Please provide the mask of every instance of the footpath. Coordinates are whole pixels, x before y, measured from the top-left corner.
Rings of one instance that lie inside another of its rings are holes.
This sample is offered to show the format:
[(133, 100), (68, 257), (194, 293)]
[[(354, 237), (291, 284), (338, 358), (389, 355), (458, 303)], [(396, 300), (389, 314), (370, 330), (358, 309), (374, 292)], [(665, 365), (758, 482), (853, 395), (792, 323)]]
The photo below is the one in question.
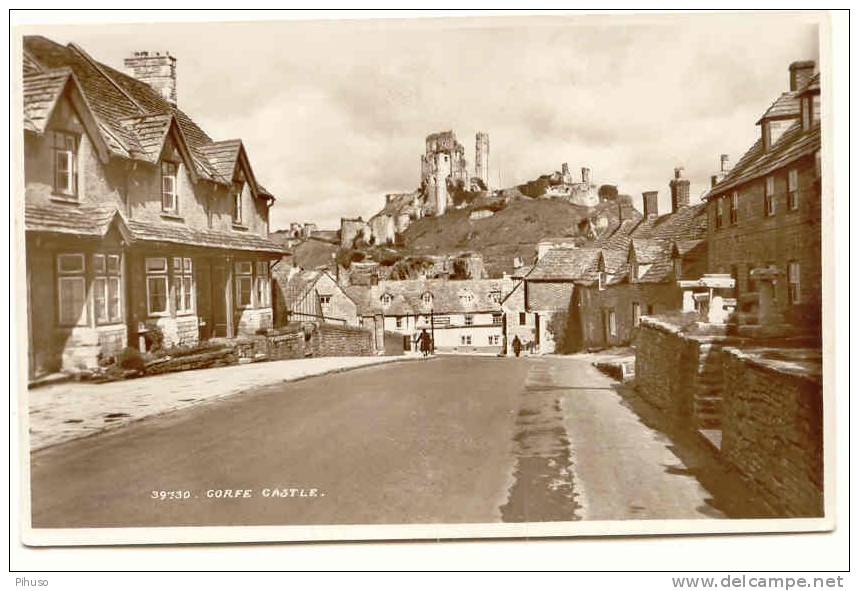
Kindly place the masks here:
[(100, 384), (83, 382), (66, 382), (28, 390), (30, 446), (32, 451), (119, 427), (144, 418), (162, 414), (234, 395), (254, 388), (368, 366), (406, 360), (410, 357), (317, 357), (266, 362), (178, 372)]

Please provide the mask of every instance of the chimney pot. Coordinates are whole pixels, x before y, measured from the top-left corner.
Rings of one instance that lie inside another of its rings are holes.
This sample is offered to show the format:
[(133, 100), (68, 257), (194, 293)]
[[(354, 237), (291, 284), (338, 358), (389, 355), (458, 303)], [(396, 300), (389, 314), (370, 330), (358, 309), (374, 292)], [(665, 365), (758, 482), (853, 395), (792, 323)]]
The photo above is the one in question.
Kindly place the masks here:
[(658, 191), (647, 191), (642, 193), (644, 213), (645, 218), (658, 217)]

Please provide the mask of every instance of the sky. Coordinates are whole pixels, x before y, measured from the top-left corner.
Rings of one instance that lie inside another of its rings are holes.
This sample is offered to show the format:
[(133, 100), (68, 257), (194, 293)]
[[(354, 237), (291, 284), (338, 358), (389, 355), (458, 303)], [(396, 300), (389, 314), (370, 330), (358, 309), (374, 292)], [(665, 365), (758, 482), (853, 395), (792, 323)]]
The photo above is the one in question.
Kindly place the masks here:
[(293, 222), (316, 222), (320, 228), (338, 228), (340, 217), (370, 216), (382, 207), (385, 194), (417, 189), (426, 134), (454, 129), (473, 171), (475, 132), (490, 134), (490, 181), (496, 187), (508, 187), (559, 169), (565, 161), (576, 175), (582, 166), (591, 168), (593, 183), (618, 185), (640, 210), (642, 191), (659, 190), (661, 213), (670, 209), (668, 184), (675, 166), (684, 166), (694, 202), (706, 188), (723, 152), (735, 163), (759, 133), (754, 123), (780, 93), (788, 90), (788, 64), (798, 60), (819, 60), (817, 15), (767, 12), (763, 14), (562, 16), (247, 22), (52, 26), (30, 29), (62, 43), (76, 42), (98, 60), (121, 69), (123, 59), (136, 50), (168, 51), (177, 58), (178, 104), (215, 140), (242, 138), (257, 177), (278, 199), (272, 211), (272, 231)]

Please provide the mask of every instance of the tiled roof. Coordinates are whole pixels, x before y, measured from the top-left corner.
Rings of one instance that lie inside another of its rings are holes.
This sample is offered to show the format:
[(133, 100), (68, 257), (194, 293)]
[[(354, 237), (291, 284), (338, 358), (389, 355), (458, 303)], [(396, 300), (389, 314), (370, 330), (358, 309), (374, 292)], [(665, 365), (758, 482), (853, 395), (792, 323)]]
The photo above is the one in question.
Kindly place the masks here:
[(667, 240), (694, 240), (706, 238), (707, 230), (707, 203), (700, 203), (693, 205), (682, 207), (675, 212), (644, 220), (632, 229), (630, 234), (632, 238), (649, 238)]
[[(501, 311), (500, 301), (513, 287), (514, 283), (510, 280), (494, 279), (470, 280), (416, 279), (415, 280), (383, 281), (373, 286), (350, 286), (343, 290), (357, 303), (359, 314), (367, 316), (382, 313), (389, 316), (399, 315), (428, 314), (431, 310), (436, 314), (469, 313)], [(387, 307), (382, 304), (382, 296), (387, 293), (394, 299)], [(432, 304), (428, 305), (423, 302), (423, 296), (426, 292), (432, 294)]]
[[(52, 89), (58, 93), (61, 87), (44, 88), (46, 81), (41, 76), (61, 76), (56, 71), (73, 72), (74, 78), (94, 115), (106, 145), (111, 152), (122, 157), (150, 160), (153, 148), (164, 138), (159, 133), (166, 133), (168, 116), (172, 114), (187, 145), (198, 175), (205, 179), (225, 184), (232, 181), (232, 169), (226, 178), (221, 172), (229, 167), (230, 155), (233, 151), (237, 155), (236, 140), (215, 143), (195, 122), (182, 111), (168, 102), (149, 85), (95, 60), (76, 44), (64, 46), (40, 36), (24, 36), (25, 61), (24, 66), (24, 117), (25, 129), (38, 132), (42, 130), (38, 117), (46, 101), (56, 100), (56, 93), (51, 97), (47, 96)], [(33, 90), (28, 100), (27, 89), (29, 84)], [(209, 161), (207, 154), (213, 154), (213, 161)], [(263, 196), (272, 197), (267, 190)], [(226, 144), (230, 150), (223, 150)], [(39, 85), (44, 86), (39, 93)]]
[(600, 252), (597, 248), (555, 248), (545, 253), (541, 259), (537, 261), (532, 271), (526, 276), (526, 280), (590, 280), (590, 274), (595, 271)]
[(671, 244), (667, 241), (656, 239), (632, 238), (631, 247), (637, 262), (646, 264), (655, 262), (666, 257), (670, 259), (671, 251)]
[(214, 142), (199, 147), (199, 152), (209, 161), (220, 178), (225, 182), (232, 182), (233, 176), (240, 151), (241, 145), (241, 141), (237, 139)]
[(163, 242), (214, 248), (283, 254), (287, 252), (283, 247), (268, 239), (250, 232), (234, 232), (192, 228), (182, 223), (166, 222), (157, 222), (137, 220), (128, 220), (127, 225), (135, 241), (144, 241)]
[(55, 233), (99, 237), (104, 236), (113, 220), (118, 219), (132, 242), (163, 242), (213, 248), (283, 254), (287, 252), (283, 247), (268, 239), (249, 232), (230, 232), (207, 229), (195, 229), (180, 223), (133, 220), (126, 220), (115, 205), (87, 205), (54, 203), (43, 205), (29, 203), (25, 205), (25, 227), (28, 232)]
[(820, 74), (816, 73), (801, 90), (800, 93), (801, 94), (808, 92), (820, 91)]
[(302, 270), (292, 274), (287, 281), (283, 282), (279, 281), (283, 294), (284, 306), (286, 310), (295, 310), (298, 305), (302, 302), (313, 288), (323, 274), (323, 271), (310, 271)]
[(62, 90), (73, 72), (68, 68), (63, 68), (43, 73), (36, 73), (24, 77), (23, 84), (23, 98), (25, 122), (29, 123), (35, 131), (42, 132)]
[(30, 203), (25, 203), (25, 229), (31, 232), (69, 234), (83, 236), (103, 237), (111, 222), (117, 214), (117, 208), (111, 205), (95, 206), (64, 204), (56, 203), (41, 205)]
[(759, 137), (752, 146), (741, 158), (726, 177), (710, 190), (707, 196), (708, 199), (718, 196), (729, 190), (781, 168), (802, 157), (813, 153), (820, 148), (821, 138), (821, 128), (819, 123), (814, 125), (810, 130), (803, 131), (801, 121), (797, 121), (784, 132), (769, 151), (764, 151), (762, 141)]
[(794, 118), (799, 116), (800, 112), (799, 92), (790, 92), (786, 92), (779, 96), (767, 110), (762, 117), (758, 120), (757, 125), (766, 119), (775, 119)]

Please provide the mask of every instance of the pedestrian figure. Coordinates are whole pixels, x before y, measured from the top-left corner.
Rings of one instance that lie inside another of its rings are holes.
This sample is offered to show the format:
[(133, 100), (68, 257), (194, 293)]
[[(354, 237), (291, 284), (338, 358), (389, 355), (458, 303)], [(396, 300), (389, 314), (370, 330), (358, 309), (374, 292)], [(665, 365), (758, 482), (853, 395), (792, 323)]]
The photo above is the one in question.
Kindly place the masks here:
[(420, 344), (420, 350), (424, 357), (426, 357), (430, 354), (432, 346), (432, 340), (430, 336), (424, 328), (419, 338)]
[(517, 336), (515, 336), (513, 341), (512, 346), (515, 356), (518, 358), (520, 355), (522, 347), (522, 344), (517, 334)]

